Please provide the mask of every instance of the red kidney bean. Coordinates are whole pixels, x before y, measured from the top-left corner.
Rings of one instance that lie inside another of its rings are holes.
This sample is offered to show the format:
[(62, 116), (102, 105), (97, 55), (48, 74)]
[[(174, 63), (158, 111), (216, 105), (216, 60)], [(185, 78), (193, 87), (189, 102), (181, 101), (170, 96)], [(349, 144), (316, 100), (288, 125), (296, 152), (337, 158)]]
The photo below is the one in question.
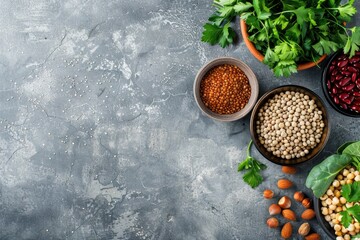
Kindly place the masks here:
[(355, 105), (360, 106), (360, 100), (354, 100), (352, 104)]
[(339, 104), (340, 102), (338, 97), (336, 96), (334, 96), (333, 99), (335, 104)]
[(331, 87), (331, 80), (327, 80), (327, 87), (330, 91)]
[(355, 92), (355, 90), (352, 94), (354, 95), (352, 96), (360, 97), (360, 92)]
[(331, 76), (330, 79), (331, 83), (332, 82), (336, 81), (336, 77), (335, 76)]
[(358, 71), (358, 69), (352, 66), (350, 66), (348, 67), (348, 71), (349, 71), (353, 73), (357, 73)]
[(330, 72), (332, 72), (335, 68), (335, 66), (330, 66), (329, 71)]
[(352, 90), (355, 86), (355, 84), (351, 84), (353, 83), (349, 84), (345, 86), (342, 88), (343, 90), (348, 92)]
[(356, 63), (360, 61), (360, 57), (359, 56), (356, 56), (352, 57), (349, 61), (351, 64)]
[(356, 81), (356, 85), (359, 90), (360, 88), (360, 79), (357, 79)]
[(347, 110), (348, 109), (348, 105), (344, 103), (341, 103), (340, 105), (343, 109)]
[(357, 77), (357, 74), (355, 73), (353, 73), (351, 77), (352, 82), (355, 82)]
[(336, 82), (334, 83), (337, 88), (340, 89), (342, 87), (337, 83), (339, 82)]
[(348, 64), (348, 60), (341, 60), (343, 61), (339, 61), (337, 64), (337, 66), (341, 68), (347, 65)]
[(344, 78), (343, 77), (342, 75), (336, 75), (335, 78), (336, 81), (338, 81)]
[(345, 78), (339, 81), (339, 85), (342, 86), (344, 86), (348, 84), (351, 80), (352, 79), (348, 77), (346, 78)]
[(353, 72), (345, 71), (341, 71), (341, 74), (346, 76), (350, 76), (352, 73)]
[(359, 69), (360, 67), (360, 63), (356, 63), (352, 64), (353, 66)]
[(342, 99), (342, 101), (348, 105), (350, 105), (352, 103), (351, 99), (347, 98), (348, 99)]
[(333, 94), (337, 94), (338, 93), (338, 89), (334, 87), (331, 89), (331, 90)]
[(351, 109), (357, 112), (360, 112), (360, 106), (354, 105), (353, 106), (352, 104)]
[(339, 98), (342, 100), (347, 99), (350, 95), (347, 93), (341, 93), (340, 95), (339, 93)]

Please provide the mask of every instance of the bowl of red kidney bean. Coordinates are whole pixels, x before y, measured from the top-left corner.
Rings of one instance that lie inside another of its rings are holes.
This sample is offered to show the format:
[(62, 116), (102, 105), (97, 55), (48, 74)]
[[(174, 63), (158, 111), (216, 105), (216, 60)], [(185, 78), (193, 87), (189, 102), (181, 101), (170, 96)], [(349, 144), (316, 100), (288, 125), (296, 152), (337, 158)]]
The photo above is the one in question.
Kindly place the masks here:
[(322, 77), (322, 83), (323, 89), (325, 96), (334, 109), (343, 114), (352, 117), (360, 117), (360, 51), (356, 52), (354, 56), (350, 58), (349, 55), (344, 54), (340, 51), (333, 55), (329, 60), (327, 65), (324, 69)]

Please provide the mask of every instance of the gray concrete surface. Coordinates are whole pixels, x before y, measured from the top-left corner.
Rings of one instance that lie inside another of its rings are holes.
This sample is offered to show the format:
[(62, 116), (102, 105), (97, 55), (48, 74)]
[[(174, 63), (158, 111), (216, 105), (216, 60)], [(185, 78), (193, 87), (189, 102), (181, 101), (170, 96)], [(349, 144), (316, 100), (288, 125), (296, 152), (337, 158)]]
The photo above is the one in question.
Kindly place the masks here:
[[(321, 68), (303, 71), (289, 78), (276, 79), (269, 70), (249, 53), (241, 38), (236, 45), (223, 49), (217, 46), (210, 46), (200, 41), (202, 26), (213, 10), (210, 0), (153, 0), (149, 1), (99, 0), (2, 0), (0, 11), (0, 239), (239, 239), (279, 239), (279, 230), (268, 229), (265, 224), (268, 215), (267, 208), (272, 201), (262, 199), (262, 191), (266, 188), (275, 189), (277, 196), (290, 195), (298, 188), (310, 194), (304, 186), (306, 176), (311, 167), (336, 149), (342, 142), (359, 138), (359, 120), (343, 116), (330, 109), (332, 131), (329, 142), (322, 154), (312, 162), (298, 166), (299, 173), (289, 178), (296, 182), (296, 187), (288, 191), (278, 191), (275, 187), (276, 180), (284, 176), (279, 167), (267, 161), (253, 147), (252, 154), (269, 167), (264, 173), (265, 182), (254, 190), (242, 182), (242, 174), (237, 173), (237, 165), (245, 156), (246, 146), (249, 140), (249, 117), (233, 123), (216, 122), (201, 115), (192, 95), (193, 80), (198, 69), (206, 62), (218, 56), (233, 56), (246, 62), (254, 71), (259, 79), (261, 94), (274, 87), (286, 84), (298, 84), (312, 89), (324, 99), (320, 84)], [(326, 239), (316, 220), (311, 220), (312, 227)], [(360, 25), (360, 14), (355, 18)], [(297, 205), (295, 209), (300, 213), (301, 207)]]

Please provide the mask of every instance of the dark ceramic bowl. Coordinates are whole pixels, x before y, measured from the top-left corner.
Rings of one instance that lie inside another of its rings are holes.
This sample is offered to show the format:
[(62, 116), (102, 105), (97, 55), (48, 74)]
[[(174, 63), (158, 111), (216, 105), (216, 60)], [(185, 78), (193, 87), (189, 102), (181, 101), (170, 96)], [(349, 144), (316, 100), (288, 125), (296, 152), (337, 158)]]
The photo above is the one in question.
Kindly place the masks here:
[[(328, 119), (327, 111), (323, 102), (320, 97), (310, 90), (304, 87), (295, 85), (287, 85), (285, 86), (278, 87), (265, 93), (258, 101), (255, 106), (252, 112), (250, 122), (250, 129), (251, 137), (256, 147), (261, 154), (266, 158), (272, 162), (276, 164), (283, 165), (292, 165), (304, 162), (312, 159), (318, 155), (322, 151), (326, 144), (328, 140), (330, 133), (330, 125)], [(293, 91), (303, 93), (307, 95), (313, 99), (318, 107), (323, 113), (324, 129), (320, 142), (316, 147), (309, 151), (309, 153), (303, 157), (291, 159), (285, 159), (275, 156), (271, 152), (267, 151), (265, 147), (260, 143), (258, 135), (256, 132), (256, 123), (258, 114), (263, 105), (270, 99), (274, 97), (275, 95), (286, 91)]]
[(338, 112), (344, 115), (351, 117), (356, 117), (356, 118), (360, 117), (360, 113), (357, 113), (353, 111), (342, 108), (337, 104), (336, 105), (330, 94), (330, 91), (327, 86), (327, 75), (332, 62), (334, 60), (339, 56), (342, 54), (342, 50), (339, 51), (331, 55), (326, 64), (325, 68), (323, 69), (322, 76), (322, 87), (325, 97), (331, 106)]
[(313, 200), (314, 204), (314, 209), (316, 213), (316, 216), (317, 220), (322, 228), (331, 240), (336, 240), (336, 236), (334, 232), (334, 230), (330, 225), (325, 219), (321, 212), (321, 200), (315, 197), (314, 198)]

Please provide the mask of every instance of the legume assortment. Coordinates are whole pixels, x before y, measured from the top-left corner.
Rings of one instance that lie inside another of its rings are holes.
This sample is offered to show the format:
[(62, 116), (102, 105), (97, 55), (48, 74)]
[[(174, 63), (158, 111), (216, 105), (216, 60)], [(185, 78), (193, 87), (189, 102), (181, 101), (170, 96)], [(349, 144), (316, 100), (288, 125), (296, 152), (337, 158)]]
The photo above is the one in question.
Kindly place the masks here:
[(324, 195), (320, 198), (322, 207), (321, 206), (321, 211), (325, 219), (335, 231), (335, 235), (339, 237), (335, 238), (338, 240), (350, 240), (352, 235), (353, 236), (360, 233), (360, 223), (353, 220), (351, 224), (346, 228), (341, 224), (341, 216), (340, 212), (347, 208), (354, 206), (356, 204), (360, 204), (360, 202), (349, 202), (342, 196), (341, 191), (343, 185), (352, 183), (355, 181), (360, 182), (360, 172), (350, 165), (338, 174), (335, 180), (333, 180), (332, 184)]
[(270, 152), (274, 155), (281, 158), (286, 159), (300, 158), (309, 153), (311, 149), (315, 148), (320, 141), (324, 128), (323, 113), (319, 109), (314, 100), (309, 96), (301, 92), (287, 91), (275, 95), (272, 99), (268, 100), (259, 111), (256, 123), (256, 131), (258, 135), (260, 143)]
[(220, 65), (213, 68), (205, 75), (200, 84), (200, 95), (201, 99), (205, 105), (207, 107), (213, 112), (220, 114), (232, 114), (237, 112), (244, 108), (248, 102), (250, 98), (251, 92), (251, 87), (248, 79), (244, 72), (238, 67), (233, 65), (226, 64)]

